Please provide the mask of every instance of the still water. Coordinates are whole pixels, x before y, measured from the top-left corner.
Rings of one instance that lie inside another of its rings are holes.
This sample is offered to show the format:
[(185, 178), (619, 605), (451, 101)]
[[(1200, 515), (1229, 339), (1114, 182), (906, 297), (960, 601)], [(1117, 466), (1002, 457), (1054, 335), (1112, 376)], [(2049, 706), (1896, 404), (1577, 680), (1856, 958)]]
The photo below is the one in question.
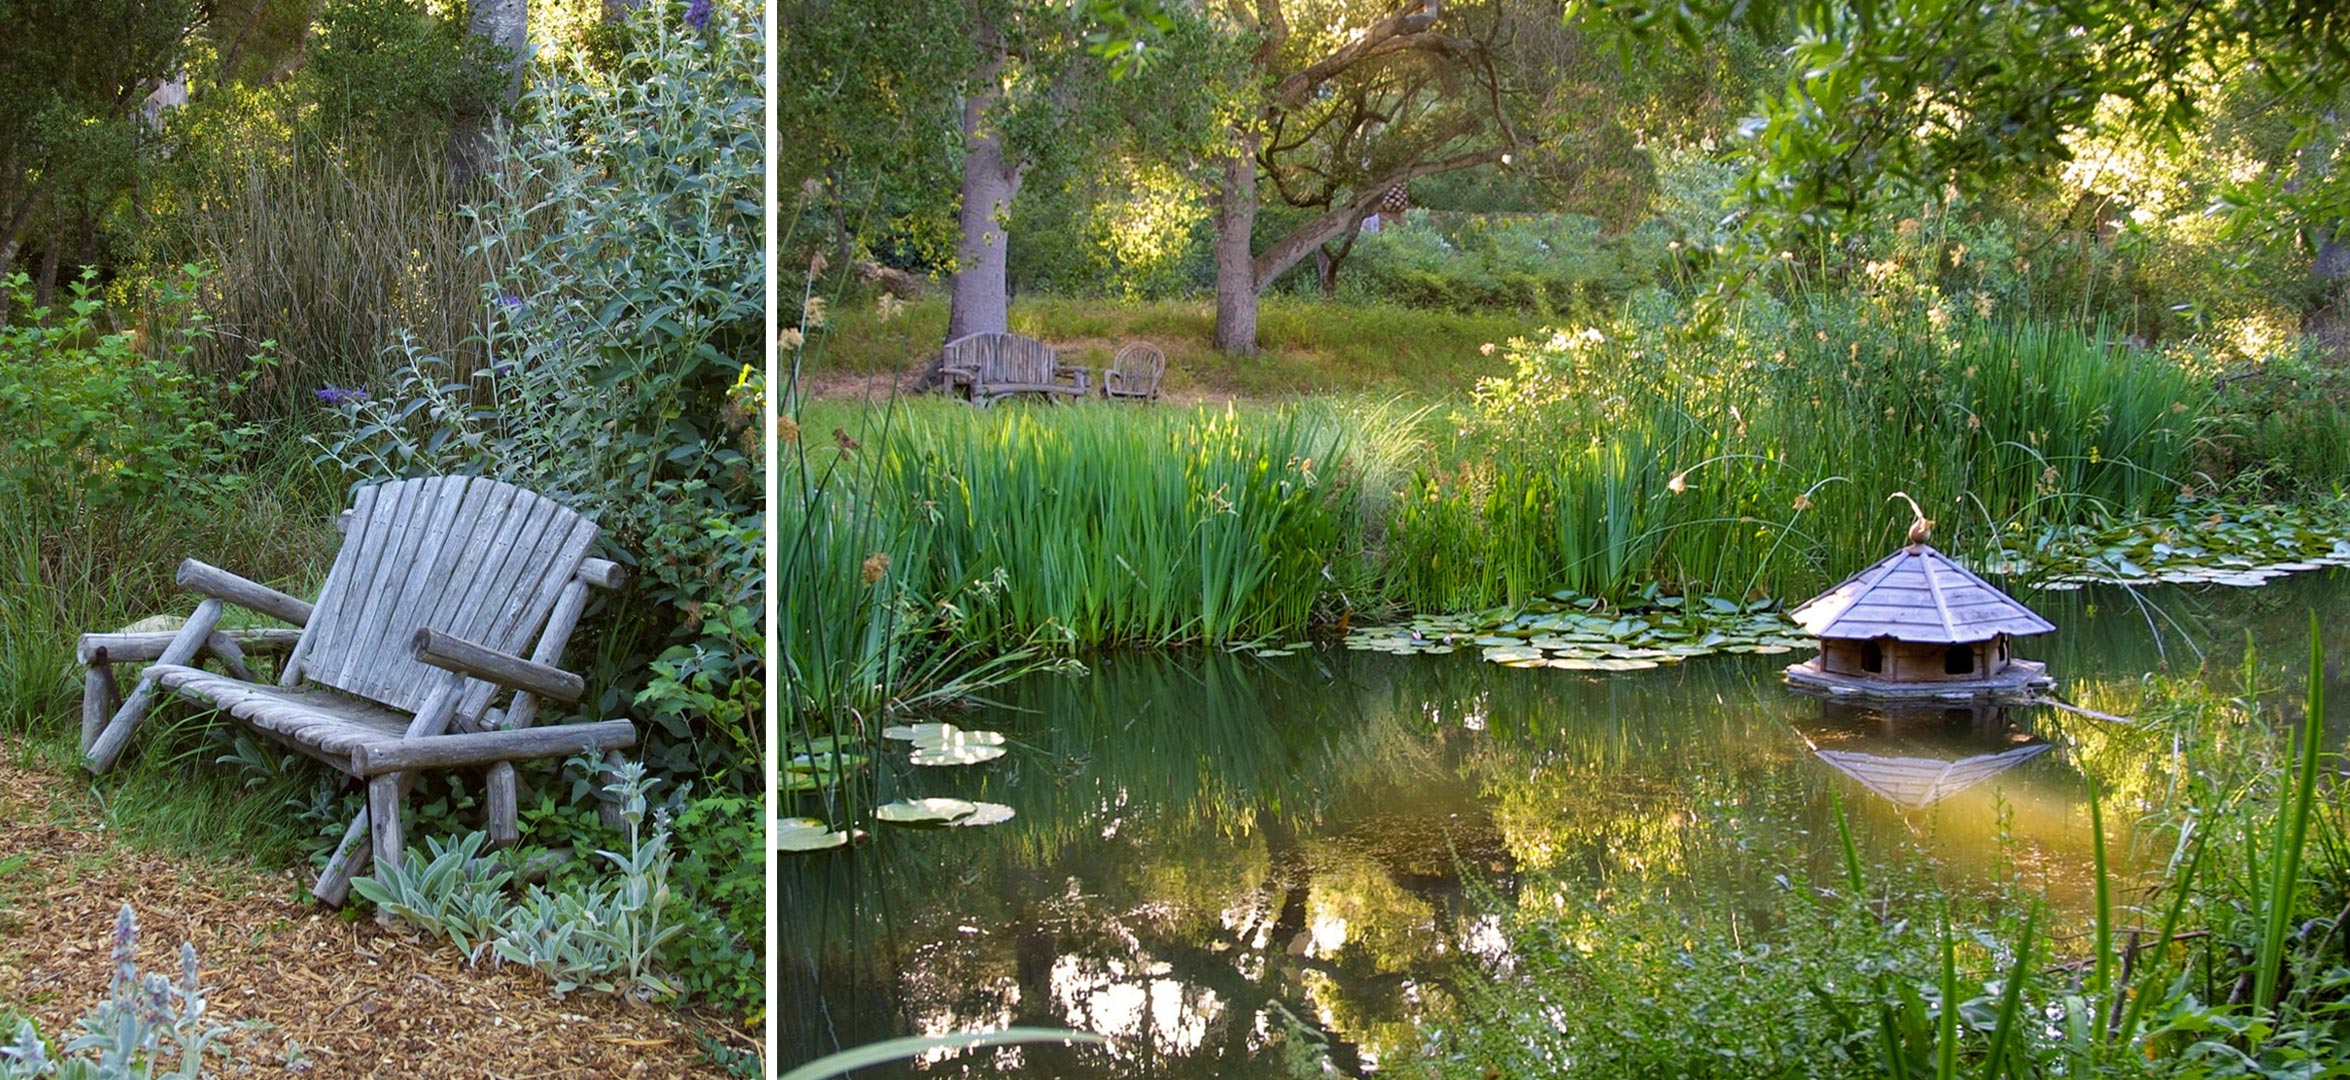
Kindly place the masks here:
[[(890, 1037), (1026, 1025), (1072, 1027), (1111, 1036), (1111, 1047), (1032, 1046), (941, 1057), (911, 1067), (924, 1075), (1290, 1076), (1278, 1046), (1314, 1042), (1338, 1072), (1368, 1076), (1414, 1055), (1469, 981), (1510, 969), (1507, 913), (1634, 893), (1694, 904), (1769, 904), (1744, 892), (1755, 878), (1836, 874), (1835, 806), (1844, 806), (1865, 860), (1922, 864), (1952, 889), (1994, 879), (2020, 881), (2065, 907), (2087, 890), (2089, 774), (2127, 810), (2161, 803), (2171, 748), (2136, 733), (2047, 708), (1884, 713), (1823, 703), (1788, 691), (1778, 672), (1799, 655), (1707, 657), (1659, 670), (1610, 674), (1508, 669), (1465, 654), (1403, 657), (1326, 648), (1274, 659), (1196, 652), (1099, 655), (1083, 678), (1039, 677), (997, 691), (994, 705), (942, 718), (1010, 736), (1008, 756), (964, 768), (915, 768), (887, 753), (852, 796), (861, 800), (943, 795), (1009, 804), (1018, 816), (991, 828), (914, 831), (875, 827), (870, 842), (819, 855), (784, 855), (779, 877), (779, 1059), (786, 1068), (828, 1051)], [(2125, 708), (2146, 672), (2197, 673), (2235, 688), (2248, 646), (2283, 710), (2296, 709), (2310, 615), (2344, 611), (2350, 570), (2294, 575), (2258, 589), (2212, 587), (2021, 594), (2060, 628), (2017, 651), (2047, 662), (2064, 696), (2102, 708)], [(1810, 854), (1787, 866), (1740, 866), (1750, 838)], [(2350, 693), (2329, 684), (2329, 731), (2350, 731)], [(852, 815), (811, 794), (783, 810), (841, 821)], [(2133, 845), (2106, 803), (2124, 858), (2160, 858)]]

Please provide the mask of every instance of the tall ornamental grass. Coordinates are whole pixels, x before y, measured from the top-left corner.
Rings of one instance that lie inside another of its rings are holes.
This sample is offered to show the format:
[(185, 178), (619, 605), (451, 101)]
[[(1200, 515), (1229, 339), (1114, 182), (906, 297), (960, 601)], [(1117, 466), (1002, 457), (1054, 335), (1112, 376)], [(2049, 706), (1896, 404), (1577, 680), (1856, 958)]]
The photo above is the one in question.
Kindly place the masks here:
[(1513, 344), (1515, 375), (1486, 382), (1464, 423), (1474, 436), (1458, 464), (1431, 464), (1402, 489), (1380, 562), (1384, 595), (1412, 609), (1454, 610), (1517, 601), (1557, 588), (1614, 596), (1653, 582), (1726, 594), (1797, 596), (1873, 560), (1900, 543), (1914, 514), (1894, 493), (1907, 493), (1936, 524), (1937, 545), (1976, 556), (2028, 541), (2049, 527), (2156, 510), (2211, 481), (2195, 473), (2200, 428), (2211, 407), (2208, 385), (2169, 359), (2111, 344), (2098, 332), (1980, 320), (1894, 319), (1877, 312), (1821, 304), (1794, 314), (1764, 312), (1714, 335), (1683, 335), (1653, 316)]
[(870, 698), (880, 685), (910, 686), (906, 668), (942, 648), (974, 646), (993, 652), (1037, 642), (1074, 645), (1241, 641), (1301, 634), (1320, 600), (1345, 585), (1358, 526), (1343, 429), (1333, 413), (1315, 408), (1146, 410), (1090, 404), (1052, 408), (1009, 405), (981, 413), (958, 403), (924, 401), (874, 414), (817, 408), (788, 416), (777, 520), (782, 580), (793, 583), (779, 597), (786, 684), (804, 697), (794, 708)]

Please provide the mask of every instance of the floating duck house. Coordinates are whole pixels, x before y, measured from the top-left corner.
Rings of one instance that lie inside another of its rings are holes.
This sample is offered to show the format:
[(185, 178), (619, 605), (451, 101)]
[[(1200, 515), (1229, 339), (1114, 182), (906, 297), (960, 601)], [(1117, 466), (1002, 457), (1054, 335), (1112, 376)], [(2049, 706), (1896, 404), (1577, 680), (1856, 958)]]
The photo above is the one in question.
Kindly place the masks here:
[(1789, 612), (1791, 619), (1820, 639), (1820, 655), (1785, 669), (1789, 682), (1802, 690), (1890, 699), (1970, 700), (2020, 697), (2033, 688), (2051, 685), (2043, 664), (2013, 657), (2010, 639), (2053, 631), (2054, 625), (1925, 543), (1920, 527), (1907, 546)]

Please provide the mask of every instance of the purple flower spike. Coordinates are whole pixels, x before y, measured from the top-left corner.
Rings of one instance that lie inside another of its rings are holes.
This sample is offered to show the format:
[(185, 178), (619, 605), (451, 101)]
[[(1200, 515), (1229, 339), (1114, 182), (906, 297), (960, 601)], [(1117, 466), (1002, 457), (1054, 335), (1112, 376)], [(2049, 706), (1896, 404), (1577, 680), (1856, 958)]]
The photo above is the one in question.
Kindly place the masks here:
[(316, 396), (321, 403), (331, 407), (367, 401), (369, 396), (363, 388), (334, 386), (330, 385), (316, 391)]
[(696, 31), (705, 30), (713, 9), (712, 0), (691, 0), (684, 21)]

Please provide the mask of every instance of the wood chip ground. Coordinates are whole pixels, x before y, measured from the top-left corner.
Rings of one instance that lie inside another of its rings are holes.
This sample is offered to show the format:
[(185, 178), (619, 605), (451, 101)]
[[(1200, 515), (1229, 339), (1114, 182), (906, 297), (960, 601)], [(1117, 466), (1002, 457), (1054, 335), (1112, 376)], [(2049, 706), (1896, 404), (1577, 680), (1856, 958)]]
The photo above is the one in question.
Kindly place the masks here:
[(194, 942), (215, 1021), (234, 1026), (226, 1041), (233, 1057), (212, 1067), (214, 1076), (485, 1078), (581, 1077), (672, 1078), (724, 1077), (698, 1049), (697, 1031), (744, 1048), (747, 1037), (662, 1007), (633, 1006), (607, 995), (580, 992), (558, 1000), (543, 977), (516, 967), (468, 966), (449, 941), (410, 935), (304, 901), (307, 881), (292, 871), (260, 872), (239, 863), (149, 851), (112, 841), (85, 786), (39, 767), (16, 764), (10, 747), (0, 744), (0, 868), (27, 859), (0, 876), (0, 1009), (28, 1013), (51, 1037), (63, 1032), (106, 992), (112, 926), (121, 903), (130, 901), (139, 923), (138, 961), (143, 969), (176, 972), (179, 942)]

